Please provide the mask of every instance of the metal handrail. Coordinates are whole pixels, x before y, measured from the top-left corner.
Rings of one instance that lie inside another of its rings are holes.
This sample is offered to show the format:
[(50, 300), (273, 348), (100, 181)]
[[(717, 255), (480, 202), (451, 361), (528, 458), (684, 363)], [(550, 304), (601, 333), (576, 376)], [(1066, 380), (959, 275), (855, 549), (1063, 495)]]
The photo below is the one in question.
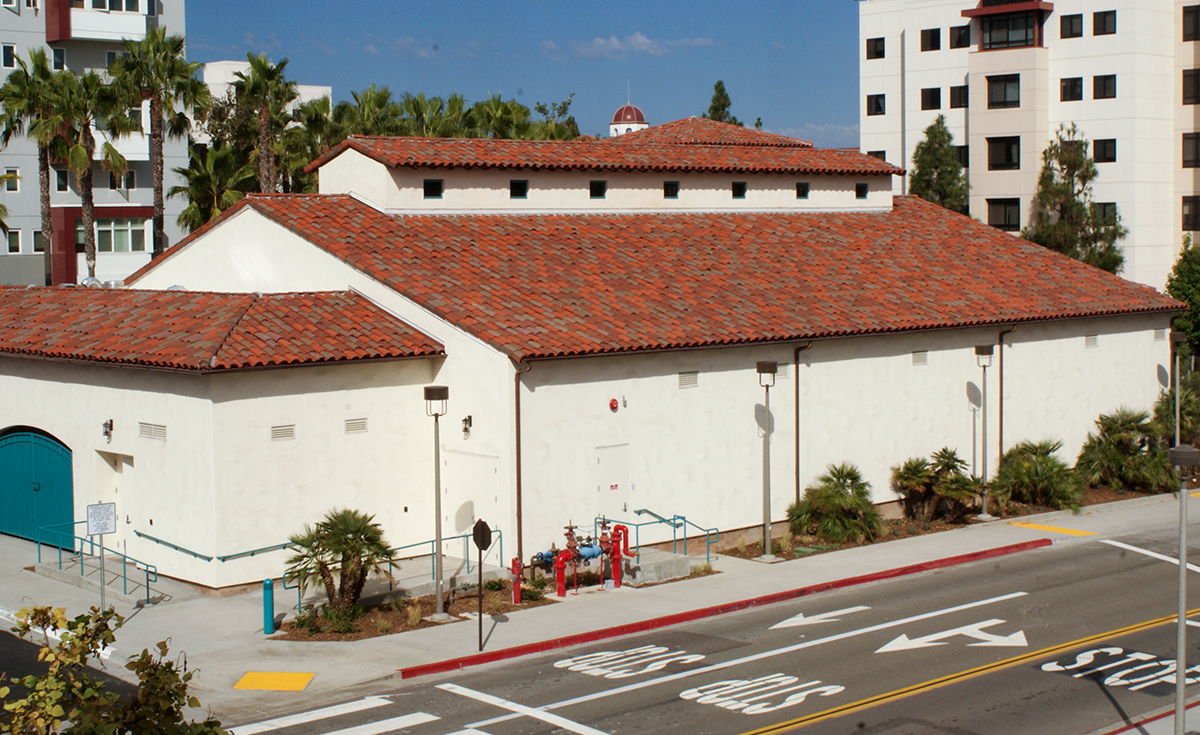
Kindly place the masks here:
[[(145, 573), (146, 604), (150, 604), (150, 583), (158, 581), (157, 566), (137, 560), (113, 549), (105, 548), (101, 552), (121, 559), (123, 594), (128, 594), (128, 567), (130, 563)], [(89, 544), (88, 556), (96, 556), (95, 549), (97, 544), (89, 537), (82, 537), (60, 531), (54, 530), (63, 526), (70, 526), (73, 531), (75, 525), (86, 525), (86, 520), (71, 523), (53, 524), (39, 528), (40, 530), (72, 539), (72, 553), (79, 556), (80, 576), (84, 577), (83, 552), (83, 544)], [(58, 545), (58, 567), (61, 572), (63, 568), (62, 559), (62, 547)], [(41, 563), (41, 542), (39, 538), (37, 545), (38, 563)], [(100, 584), (105, 585), (107, 580), (101, 579)], [(78, 551), (74, 551), (76, 545), (78, 541)]]
[[(433, 548), (436, 543), (436, 539), (396, 547), (389, 550), (394, 554), (402, 550), (428, 545), (430, 548), (429, 552), (431, 568), (430, 579), (436, 580), (436, 568)], [(473, 538), (473, 534), (468, 533), (443, 539), (443, 543), (462, 538), (464, 545), (464, 552), (463, 557), (467, 565), (467, 573), (471, 573), (471, 562), (469, 548), (469, 541)], [(503, 531), (497, 528), (492, 530), (493, 534), (497, 537), (499, 566), (503, 568)], [(389, 591), (393, 590), (393, 581), (392, 576), (393, 562), (389, 560)], [(490, 557), (491, 547), (486, 554)]]
[[(634, 511), (636, 515), (641, 515), (645, 514), (653, 517), (664, 523), (672, 523), (672, 519), (665, 518), (647, 509), (639, 509)], [(680, 516), (676, 516), (672, 518), (677, 518)]]
[(224, 562), (230, 560), (249, 556), (251, 557), (259, 553), (265, 553), (286, 548), (291, 545), (291, 541), (280, 544), (261, 548), (254, 550), (216, 557), (219, 561)]
[(680, 515), (675, 515), (669, 518), (665, 518), (647, 510), (643, 509), (634, 512), (638, 514), (646, 514), (654, 516), (656, 520), (638, 523), (630, 521), (620, 521), (602, 516), (595, 517), (593, 524), (593, 538), (598, 537), (598, 531), (600, 523), (606, 523), (610, 525), (617, 522), (633, 528), (635, 535), (635, 563), (640, 563), (640, 528), (644, 526), (667, 525), (672, 528), (672, 553), (677, 553), (677, 545), (678, 539), (677, 530), (682, 527), (684, 531), (685, 555), (686, 557), (687, 537), (686, 529), (689, 525), (705, 533), (706, 545), (706, 563), (711, 563), (711, 545), (719, 540), (719, 530), (715, 528), (707, 529), (701, 527)]
[(134, 532), (138, 537), (147, 539), (157, 543), (206, 561), (212, 561), (213, 557), (204, 555), (158, 538), (151, 536), (135, 529)]

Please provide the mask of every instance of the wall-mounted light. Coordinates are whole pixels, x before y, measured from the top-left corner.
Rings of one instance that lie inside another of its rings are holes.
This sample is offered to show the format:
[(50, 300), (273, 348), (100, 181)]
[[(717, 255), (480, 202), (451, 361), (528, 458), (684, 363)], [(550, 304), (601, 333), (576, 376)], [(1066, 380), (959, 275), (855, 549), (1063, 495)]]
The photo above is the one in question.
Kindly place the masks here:
[(109, 419), (102, 424), (102, 429), (103, 435), (106, 439), (107, 443), (111, 443), (113, 433), (114, 423), (112, 419)]
[(464, 438), (468, 438), (470, 434), (473, 423), (471, 414), (462, 419), (462, 430)]

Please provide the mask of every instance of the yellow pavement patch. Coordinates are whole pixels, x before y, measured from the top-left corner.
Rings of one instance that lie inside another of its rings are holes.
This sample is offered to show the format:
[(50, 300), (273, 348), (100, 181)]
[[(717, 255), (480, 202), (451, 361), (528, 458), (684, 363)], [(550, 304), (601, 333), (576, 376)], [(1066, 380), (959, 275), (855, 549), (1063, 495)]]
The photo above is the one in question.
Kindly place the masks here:
[(316, 674), (312, 673), (267, 672), (247, 672), (233, 688), (237, 689), (283, 691), (302, 691)]
[(1190, 497), (1195, 497), (1200, 498), (1200, 492), (1190, 493)]
[(1018, 522), (1010, 522), (1010, 525), (1044, 531), (1053, 532), (1076, 536), (1085, 536), (1096, 535), (1095, 533), (1073, 529), (1034, 523)]

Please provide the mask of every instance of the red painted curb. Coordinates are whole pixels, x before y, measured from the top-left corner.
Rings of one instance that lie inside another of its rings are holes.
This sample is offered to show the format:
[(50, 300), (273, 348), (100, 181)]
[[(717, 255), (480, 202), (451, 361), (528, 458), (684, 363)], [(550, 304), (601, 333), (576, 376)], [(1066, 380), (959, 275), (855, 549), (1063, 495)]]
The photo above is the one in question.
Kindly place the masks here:
[(821, 592), (879, 581), (1048, 546), (1052, 544), (1051, 539), (1040, 539), (941, 559), (860, 576), (826, 582), (811, 586), (674, 614), (666, 616), (479, 654), (405, 668), (398, 670), (403, 679), (444, 672), (566, 647), (660, 628), (797, 598)]

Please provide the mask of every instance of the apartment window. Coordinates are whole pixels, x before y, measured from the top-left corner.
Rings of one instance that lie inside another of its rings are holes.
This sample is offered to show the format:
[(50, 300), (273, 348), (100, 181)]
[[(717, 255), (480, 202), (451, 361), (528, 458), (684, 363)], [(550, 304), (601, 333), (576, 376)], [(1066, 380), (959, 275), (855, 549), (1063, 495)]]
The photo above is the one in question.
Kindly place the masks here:
[(1096, 163), (1116, 162), (1117, 158), (1117, 143), (1116, 139), (1096, 139), (1093, 144), (1093, 158)]
[(1102, 75), (1094, 77), (1093, 94), (1093, 99), (1108, 99), (1116, 97), (1116, 75)]
[[(136, 219), (116, 218), (118, 219), (96, 219), (96, 246), (98, 252), (145, 252), (145, 239), (146, 220)], [(83, 243), (83, 233), (82, 222), (78, 221), (76, 232), (76, 243)]]
[(0, 0), (0, 7), (16, 7), (16, 0)]
[(1064, 39), (1082, 37), (1083, 33), (1083, 18), (1082, 14), (1074, 14), (1072, 15), (1065, 15), (1060, 18), (1060, 37)]
[(988, 224), (1001, 230), (1015, 232), (1020, 230), (1020, 204), (1019, 199), (1014, 198), (1010, 199), (988, 199)]
[(968, 108), (969, 89), (966, 84), (961, 86), (951, 86), (949, 92), (949, 105), (951, 109), (964, 108)]
[(589, 182), (589, 196), (593, 199), (602, 199), (606, 198), (607, 186), (607, 182), (603, 180), (593, 180)]
[(747, 182), (738, 182), (736, 181), (732, 183), (731, 191), (732, 193), (732, 198), (737, 199), (743, 199), (746, 197), (747, 187)]
[(109, 188), (113, 190), (121, 189), (128, 190), (132, 190), (136, 188), (136, 179), (134, 170), (127, 170), (123, 177), (115, 172), (109, 172)]
[(941, 46), (940, 35), (940, 27), (933, 29), (926, 29), (921, 31), (921, 51), (932, 51), (939, 50)]
[(1200, 103), (1200, 69), (1189, 69), (1183, 71), (1183, 104), (1196, 104)]
[(1020, 107), (1019, 74), (992, 76), (987, 77), (988, 87), (988, 109)]
[(33, 248), (35, 253), (41, 253), (45, 252), (45, 241), (42, 232), (36, 229), (33, 233)]
[(61, 71), (66, 68), (65, 59), (65, 50), (61, 48), (52, 48), (52, 68), (56, 71)]
[(987, 138), (988, 148), (988, 170), (1019, 170), (1020, 144), (1020, 137), (1013, 137)]
[(1103, 202), (1099, 203), (1092, 203), (1096, 214), (1101, 221), (1107, 223), (1115, 223), (1117, 219), (1117, 207), (1116, 203), (1110, 202)]
[(1107, 35), (1116, 33), (1116, 10), (1104, 11), (1094, 13), (1093, 35)]
[(1200, 196), (1182, 196), (1182, 229), (1186, 231), (1195, 231), (1200, 230)]
[(6, 234), (7, 248), (7, 252), (11, 254), (16, 254), (20, 253), (20, 240), (19, 231), (11, 228)]
[(1077, 77), (1073, 78), (1065, 78), (1060, 81), (1060, 101), (1078, 101), (1083, 99), (1082, 84), (1082, 77)]
[(423, 195), (425, 199), (439, 199), (443, 197), (444, 185), (442, 179), (425, 179), (423, 182)]
[(941, 110), (941, 92), (940, 88), (926, 88), (921, 90), (921, 110)]
[(60, 169), (55, 169), (55, 179), (56, 191), (60, 192), (64, 192), (68, 191), (68, 171)]
[(527, 180), (510, 180), (510, 199), (527, 199), (529, 187)]
[(16, 67), (16, 57), (15, 46), (10, 44), (3, 44), (0, 48), (0, 61), (2, 61), (3, 68), (7, 68), (11, 69)]
[(810, 187), (809, 183), (805, 182), (798, 182), (796, 185), (796, 199), (806, 199), (809, 197)]
[(879, 160), (886, 161), (886, 151), (882, 150), (876, 150), (874, 151), (868, 151), (867, 154), (868, 156), (873, 157)]
[(855, 190), (856, 199), (868, 199), (869, 187), (867, 183), (856, 183)]
[(868, 95), (866, 99), (867, 113), (868, 116), (882, 115), (885, 114), (885, 95), (881, 94), (875, 95)]
[(677, 199), (679, 195), (679, 181), (665, 181), (663, 184), (663, 195), (664, 199)]
[(1184, 133), (1182, 141), (1182, 166), (1186, 168), (1200, 167), (1200, 133)]
[(19, 169), (15, 168), (5, 168), (5, 180), (4, 184), (6, 192), (17, 192), (18, 190)]
[(959, 26), (950, 28), (950, 48), (965, 48), (970, 46), (971, 42), (970, 24)]
[(885, 38), (875, 38), (867, 39), (866, 44), (866, 56), (867, 60), (885, 58)]
[(964, 168), (969, 168), (969, 145), (954, 145), (957, 162)]
[(1200, 5), (1194, 5), (1183, 7), (1183, 41), (1189, 41), (1200, 40)]
[(980, 46), (982, 50), (1022, 47), (1037, 45), (1037, 20), (1033, 11), (1028, 12), (1014, 13), (980, 18), (981, 36)]
[(37, 9), (39, 6), (38, 0), (25, 0), (25, 7), (35, 9)]

